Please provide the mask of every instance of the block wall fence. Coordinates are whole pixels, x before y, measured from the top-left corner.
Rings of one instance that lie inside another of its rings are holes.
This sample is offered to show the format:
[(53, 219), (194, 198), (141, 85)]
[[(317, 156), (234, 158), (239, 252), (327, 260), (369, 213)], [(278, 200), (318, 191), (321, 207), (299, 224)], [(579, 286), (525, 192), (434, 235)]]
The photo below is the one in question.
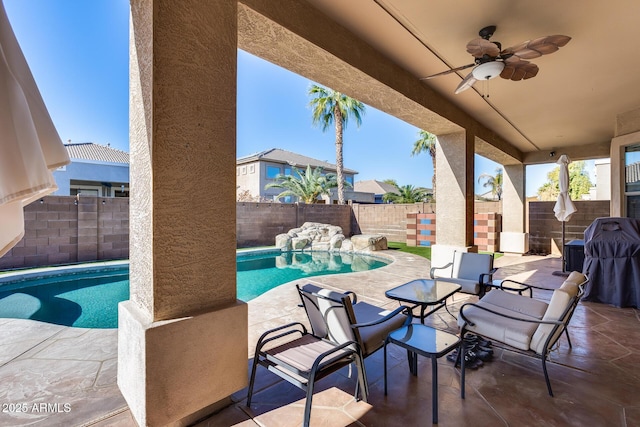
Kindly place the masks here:
[[(556, 219), (553, 209), (555, 202), (529, 202), (528, 216), (529, 232), (529, 248), (532, 253), (547, 254), (551, 253), (560, 255), (562, 246), (562, 223)], [(565, 225), (565, 243), (574, 240), (583, 240), (586, 228), (598, 217), (608, 217), (610, 213), (610, 202), (606, 199), (596, 201), (574, 201), (577, 211)]]
[(74, 263), (88, 261), (118, 259), (127, 259), (129, 255), (129, 198), (72, 197), (66, 196), (47, 196), (29, 205), (24, 208), (25, 224), (25, 234), (18, 244), (0, 259), (0, 269), (31, 267)]
[[(111, 198), (48, 196), (25, 207), (25, 236), (17, 245), (0, 259), (0, 270), (101, 260), (125, 259), (129, 258), (129, 198)], [(346, 236), (357, 234), (384, 234), (389, 241), (405, 242), (410, 245), (428, 245), (435, 241), (435, 204), (424, 203), (397, 205), (384, 204), (320, 205), (238, 202), (236, 213), (236, 232), (237, 248), (274, 245), (275, 236), (308, 222), (330, 223), (341, 226)], [(542, 253), (559, 253), (557, 248), (561, 247), (561, 224), (553, 215), (553, 202), (529, 202), (528, 219), (531, 251)], [(499, 249), (501, 205), (495, 202), (475, 203), (474, 229), (474, 242), (481, 250), (494, 251)], [(609, 201), (577, 201), (578, 211), (566, 225), (566, 241), (583, 238), (584, 231), (595, 218), (609, 215)]]

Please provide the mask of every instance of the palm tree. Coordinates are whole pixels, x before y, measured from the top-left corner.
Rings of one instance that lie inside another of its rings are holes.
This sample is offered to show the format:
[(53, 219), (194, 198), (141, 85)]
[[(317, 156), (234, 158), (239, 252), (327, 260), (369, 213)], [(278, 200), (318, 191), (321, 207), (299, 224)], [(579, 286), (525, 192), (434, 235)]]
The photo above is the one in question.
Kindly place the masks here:
[(496, 168), (496, 174), (495, 176), (485, 173), (481, 174), (478, 178), (479, 183), (482, 179), (486, 179), (486, 181), (483, 185), (484, 188), (489, 187), (493, 196), (500, 200), (501, 200), (502, 189), (503, 183), (503, 170), (500, 168)]
[(312, 98), (309, 105), (312, 107), (312, 119), (315, 126), (321, 125), (324, 133), (333, 122), (335, 126), (336, 166), (337, 175), (338, 203), (345, 204), (344, 189), (343, 156), (343, 131), (350, 117), (354, 118), (358, 127), (362, 122), (362, 117), (365, 112), (365, 105), (362, 103), (339, 92), (312, 84), (309, 90), (309, 94)]
[(293, 174), (289, 175), (278, 174), (275, 178), (275, 182), (270, 183), (265, 186), (265, 189), (272, 188), (279, 188), (286, 189), (275, 197), (279, 198), (289, 196), (297, 197), (306, 203), (316, 203), (319, 197), (325, 195), (330, 196), (332, 188), (336, 188), (338, 184), (336, 179), (336, 175), (332, 173), (323, 174), (321, 167), (313, 169), (308, 164), (306, 172), (293, 167)]
[(436, 197), (436, 146), (437, 138), (435, 135), (423, 130), (419, 130), (419, 139), (415, 141), (411, 155), (413, 156), (417, 155), (422, 152), (428, 152), (432, 160), (433, 169), (432, 186), (432, 196), (434, 201)]
[(424, 188), (420, 187), (415, 187), (411, 185), (398, 186), (397, 184), (393, 184), (397, 187), (395, 192), (384, 193), (383, 200), (388, 202), (397, 203), (413, 203), (425, 201), (428, 196), (428, 190)]

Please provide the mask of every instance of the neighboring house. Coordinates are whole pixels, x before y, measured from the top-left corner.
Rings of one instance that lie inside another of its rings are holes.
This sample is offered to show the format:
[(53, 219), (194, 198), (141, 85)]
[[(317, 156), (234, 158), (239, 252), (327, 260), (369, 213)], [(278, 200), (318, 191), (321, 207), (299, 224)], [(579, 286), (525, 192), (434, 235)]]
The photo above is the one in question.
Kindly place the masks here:
[(94, 143), (70, 143), (65, 145), (71, 161), (68, 165), (58, 168), (53, 174), (59, 189), (53, 194), (63, 196), (82, 194), (103, 197), (129, 197), (129, 154), (120, 150)]
[(385, 203), (383, 200), (383, 195), (390, 192), (395, 192), (398, 190), (394, 185), (379, 181), (375, 180), (357, 181), (354, 186), (354, 190), (360, 193), (374, 193), (374, 203)]
[[(325, 173), (336, 173), (336, 165), (282, 149), (275, 148), (237, 159), (237, 175), (236, 179), (237, 195), (248, 192), (252, 198), (262, 201), (269, 200), (276, 200), (276, 196), (284, 190), (277, 188), (264, 189), (267, 184), (275, 181), (275, 177), (280, 174), (291, 175), (294, 169), (306, 169), (309, 164), (313, 168), (322, 167)], [(354, 186), (354, 177), (358, 172), (344, 167), (344, 180)], [(353, 200), (356, 195), (352, 189), (345, 189), (345, 200)], [(293, 197), (285, 197), (279, 201), (289, 203), (296, 202)], [(334, 204), (337, 200), (337, 193), (334, 189), (330, 202)]]

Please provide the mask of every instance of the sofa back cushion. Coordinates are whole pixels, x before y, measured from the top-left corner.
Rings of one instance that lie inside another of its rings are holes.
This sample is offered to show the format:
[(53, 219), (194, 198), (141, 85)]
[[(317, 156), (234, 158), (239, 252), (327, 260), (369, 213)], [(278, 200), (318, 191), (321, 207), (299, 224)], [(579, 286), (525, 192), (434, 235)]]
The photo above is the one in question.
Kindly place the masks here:
[(492, 255), (488, 254), (482, 254), (456, 251), (454, 257), (454, 262), (453, 266), (452, 277), (462, 279), (478, 281), (481, 274), (485, 273), (489, 273), (492, 267)]
[[(544, 321), (565, 321), (568, 317), (566, 311), (569, 306), (575, 301), (575, 293), (570, 293), (560, 288), (554, 291), (546, 311), (542, 319)], [(538, 327), (531, 340), (530, 349), (542, 355), (545, 350), (545, 344), (555, 325), (551, 324), (540, 324)], [(562, 332), (561, 328), (557, 330), (551, 343), (555, 342), (555, 338)]]

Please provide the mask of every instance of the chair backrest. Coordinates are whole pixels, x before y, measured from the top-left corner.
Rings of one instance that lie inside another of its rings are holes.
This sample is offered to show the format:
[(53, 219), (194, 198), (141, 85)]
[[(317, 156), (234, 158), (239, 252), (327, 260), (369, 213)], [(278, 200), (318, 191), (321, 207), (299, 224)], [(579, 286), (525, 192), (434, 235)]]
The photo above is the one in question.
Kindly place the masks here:
[(352, 329), (348, 311), (351, 307), (351, 301), (349, 295), (321, 288), (311, 284), (307, 284), (302, 287), (298, 287), (298, 291), (310, 322), (314, 337), (315, 336), (328, 339), (339, 344), (349, 341), (355, 341), (359, 342)]
[(540, 324), (533, 335), (530, 344), (530, 348), (539, 354), (543, 354), (551, 348), (560, 336), (564, 329), (568, 324), (579, 301), (584, 292), (584, 286), (588, 279), (586, 276), (578, 272), (572, 272), (569, 277), (565, 280), (561, 287), (554, 291), (542, 320), (549, 321), (560, 321), (563, 325)]
[(481, 274), (490, 272), (493, 267), (493, 255), (489, 254), (483, 254), (467, 252), (455, 251), (454, 256), (452, 274), (451, 278), (456, 278), (470, 280), (479, 280)]

